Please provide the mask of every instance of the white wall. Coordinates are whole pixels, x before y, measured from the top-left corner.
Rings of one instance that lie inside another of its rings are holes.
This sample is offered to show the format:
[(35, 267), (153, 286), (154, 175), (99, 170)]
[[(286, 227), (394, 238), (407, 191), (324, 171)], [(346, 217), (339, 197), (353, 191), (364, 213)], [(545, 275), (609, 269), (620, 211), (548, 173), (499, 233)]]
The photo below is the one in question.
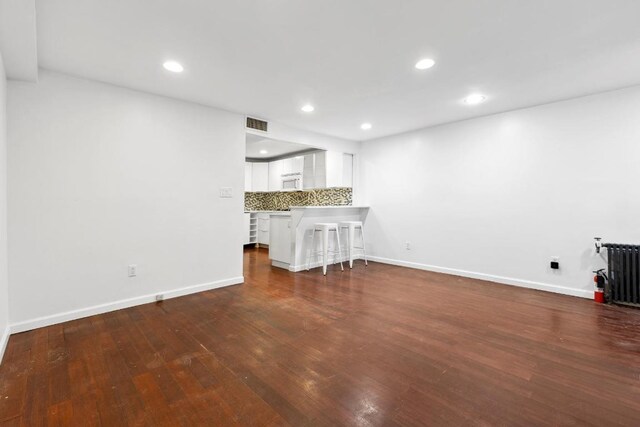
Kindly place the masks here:
[(7, 223), (6, 219), (7, 213), (7, 163), (6, 159), (7, 147), (6, 102), (6, 94), (7, 90), (5, 70), (3, 62), (2, 56), (0, 53), (0, 362), (9, 336), (8, 289), (7, 260)]
[[(607, 242), (640, 243), (640, 194), (639, 190), (640, 128), (640, 87), (623, 90), (425, 129), (361, 144), (360, 157), (362, 202), (371, 206), (366, 230), (373, 255), (390, 262), (588, 297), (592, 296), (592, 270), (604, 266), (602, 259), (594, 254), (592, 237), (601, 235)], [(561, 269), (557, 271), (548, 268), (551, 256), (560, 256)], [(411, 242), (411, 250), (404, 249), (407, 241)]]
[[(9, 276), (13, 332), (120, 307), (150, 301), (155, 293), (171, 291), (170, 296), (242, 281), (242, 247), (243, 177), (245, 146), (243, 117), (214, 109), (137, 92), (41, 70), (39, 84), (9, 82), (8, 99), (9, 149)], [(235, 198), (219, 199), (219, 187), (233, 187)], [(127, 278), (127, 264), (138, 264), (138, 277)]]

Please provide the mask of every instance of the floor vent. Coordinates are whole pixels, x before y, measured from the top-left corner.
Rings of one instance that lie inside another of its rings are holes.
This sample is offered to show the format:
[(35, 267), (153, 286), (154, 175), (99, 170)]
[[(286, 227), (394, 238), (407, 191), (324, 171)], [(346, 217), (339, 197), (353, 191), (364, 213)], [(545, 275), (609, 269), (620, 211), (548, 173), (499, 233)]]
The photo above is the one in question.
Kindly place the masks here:
[(624, 244), (607, 243), (603, 245), (607, 249), (608, 255), (608, 263), (609, 279), (605, 293), (607, 301), (619, 304), (640, 307), (640, 246)]
[(268, 123), (265, 121), (249, 117), (247, 117), (246, 120), (246, 127), (250, 129), (253, 129), (265, 132), (267, 132), (268, 128)]

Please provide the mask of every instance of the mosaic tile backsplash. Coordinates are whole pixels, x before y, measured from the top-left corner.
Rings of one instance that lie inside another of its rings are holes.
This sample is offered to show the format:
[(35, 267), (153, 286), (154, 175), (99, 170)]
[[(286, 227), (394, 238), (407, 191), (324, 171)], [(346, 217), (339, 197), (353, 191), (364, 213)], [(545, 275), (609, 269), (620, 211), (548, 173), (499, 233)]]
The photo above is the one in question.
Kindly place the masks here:
[(289, 210), (290, 206), (337, 206), (352, 205), (352, 188), (329, 188), (325, 189), (316, 189), (300, 191), (282, 192), (283, 191), (269, 192), (245, 192), (245, 211), (284, 211)]

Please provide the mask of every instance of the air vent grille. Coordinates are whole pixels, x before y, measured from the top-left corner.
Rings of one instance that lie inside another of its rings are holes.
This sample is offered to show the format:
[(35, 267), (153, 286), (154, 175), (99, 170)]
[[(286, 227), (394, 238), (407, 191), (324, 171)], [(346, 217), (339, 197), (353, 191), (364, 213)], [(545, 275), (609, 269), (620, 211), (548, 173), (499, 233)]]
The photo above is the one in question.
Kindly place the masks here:
[(247, 117), (246, 122), (246, 127), (248, 128), (257, 130), (267, 132), (268, 128), (268, 123), (265, 121), (249, 117)]

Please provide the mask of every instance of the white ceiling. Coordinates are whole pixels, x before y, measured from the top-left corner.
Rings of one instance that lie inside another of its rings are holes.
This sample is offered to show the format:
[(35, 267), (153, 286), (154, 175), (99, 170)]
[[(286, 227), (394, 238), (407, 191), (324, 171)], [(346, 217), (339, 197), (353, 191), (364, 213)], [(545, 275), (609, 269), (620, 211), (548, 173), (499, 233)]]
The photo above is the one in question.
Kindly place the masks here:
[(35, 0), (0, 0), (0, 51), (2, 55), (6, 73), (8, 78), (17, 80), (36, 81), (38, 73), (38, 63), (36, 37), (36, 15)]
[[(282, 141), (251, 134), (246, 134), (246, 157), (254, 159), (269, 159), (303, 151), (307, 151), (314, 148), (309, 146), (305, 145)], [(261, 150), (266, 150), (268, 153), (260, 153)]]
[[(640, 83), (640, 0), (324, 0), (320, 1), (300, 0), (38, 0), (38, 55), (42, 67), (154, 93), (179, 98), (276, 121), (299, 128), (355, 140), (363, 140), (427, 126), (564, 99)], [(463, 105), (460, 100), (472, 91), (487, 94), (487, 102), (478, 106)], [(173, 76), (160, 66), (167, 58), (182, 62), (186, 72)], [(432, 57), (438, 62), (434, 68), (420, 73), (413, 66), (421, 57)], [(313, 114), (301, 113), (300, 107), (309, 101), (317, 108)], [(367, 121), (374, 125), (368, 133), (360, 130), (360, 123)]]

